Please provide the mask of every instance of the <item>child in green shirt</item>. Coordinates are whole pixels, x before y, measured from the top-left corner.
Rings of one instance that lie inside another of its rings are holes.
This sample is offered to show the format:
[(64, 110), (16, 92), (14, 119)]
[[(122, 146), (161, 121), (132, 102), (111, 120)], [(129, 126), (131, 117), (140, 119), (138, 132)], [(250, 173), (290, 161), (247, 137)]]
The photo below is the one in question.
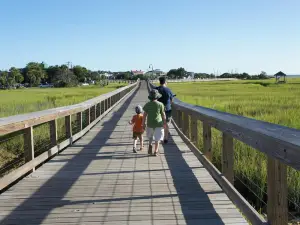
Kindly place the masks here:
[(146, 103), (144, 107), (143, 108), (144, 111), (143, 122), (144, 127), (146, 127), (145, 122), (146, 124), (146, 117), (147, 119), (147, 127), (146, 131), (149, 141), (148, 154), (152, 156), (152, 145), (153, 139), (155, 142), (154, 156), (158, 156), (158, 153), (159, 143), (164, 137), (164, 128), (166, 125), (166, 120), (164, 106), (161, 102), (157, 101), (161, 96), (161, 94), (157, 91), (159, 90), (152, 89), (148, 97), (150, 101), (150, 102)]

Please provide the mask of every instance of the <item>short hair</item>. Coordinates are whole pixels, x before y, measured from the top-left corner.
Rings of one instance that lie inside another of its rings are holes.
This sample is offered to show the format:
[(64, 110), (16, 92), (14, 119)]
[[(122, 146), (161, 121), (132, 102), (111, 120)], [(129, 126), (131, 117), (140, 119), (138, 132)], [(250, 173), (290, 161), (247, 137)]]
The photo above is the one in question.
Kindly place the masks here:
[(160, 84), (165, 84), (166, 82), (166, 78), (163, 76), (159, 78)]

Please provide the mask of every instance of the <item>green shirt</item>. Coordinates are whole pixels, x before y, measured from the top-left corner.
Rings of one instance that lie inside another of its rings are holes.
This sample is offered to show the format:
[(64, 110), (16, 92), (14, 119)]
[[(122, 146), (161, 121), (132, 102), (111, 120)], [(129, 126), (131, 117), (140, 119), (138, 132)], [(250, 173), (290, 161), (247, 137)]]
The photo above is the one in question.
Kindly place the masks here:
[(152, 128), (163, 127), (163, 120), (162, 115), (164, 112), (164, 106), (161, 102), (155, 101), (151, 101), (147, 103), (146, 103), (143, 109), (148, 115), (147, 118), (147, 127)]

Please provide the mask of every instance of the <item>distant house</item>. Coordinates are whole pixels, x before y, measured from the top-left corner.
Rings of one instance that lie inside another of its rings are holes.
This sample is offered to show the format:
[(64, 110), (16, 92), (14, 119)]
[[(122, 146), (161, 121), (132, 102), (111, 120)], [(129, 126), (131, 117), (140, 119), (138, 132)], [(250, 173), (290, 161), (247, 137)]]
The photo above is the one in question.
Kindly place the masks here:
[(145, 75), (150, 76), (150, 75), (161, 76), (165, 76), (166, 74), (166, 73), (159, 69), (154, 69), (156, 70), (146, 72)]
[(131, 74), (134, 76), (138, 75), (142, 75), (145, 73), (141, 70), (131, 70)]

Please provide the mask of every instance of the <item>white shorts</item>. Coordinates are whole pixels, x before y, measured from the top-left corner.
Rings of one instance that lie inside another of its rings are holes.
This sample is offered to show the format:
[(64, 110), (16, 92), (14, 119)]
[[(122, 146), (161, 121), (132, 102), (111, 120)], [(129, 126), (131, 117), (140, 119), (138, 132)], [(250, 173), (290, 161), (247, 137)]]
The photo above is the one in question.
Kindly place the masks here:
[(146, 129), (147, 136), (150, 141), (155, 140), (153, 141), (158, 141), (163, 140), (164, 136), (164, 128), (162, 127), (155, 128), (151, 128), (147, 127), (147, 131)]

